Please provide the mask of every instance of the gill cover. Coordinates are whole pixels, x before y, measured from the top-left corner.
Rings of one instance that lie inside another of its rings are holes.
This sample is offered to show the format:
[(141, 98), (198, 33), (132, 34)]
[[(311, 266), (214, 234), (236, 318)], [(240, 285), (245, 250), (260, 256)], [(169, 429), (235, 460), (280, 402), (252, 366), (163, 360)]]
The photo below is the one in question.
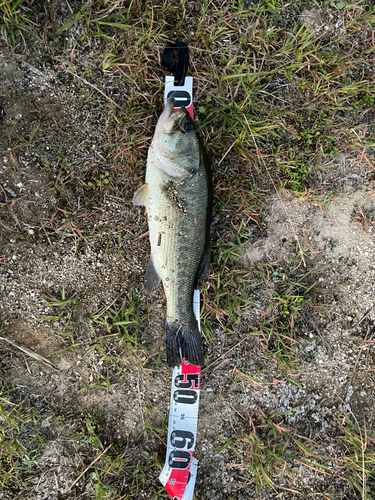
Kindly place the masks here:
[(168, 99), (167, 104), (157, 123), (154, 137), (149, 150), (149, 160), (153, 162), (157, 168), (167, 175), (172, 178), (185, 179), (194, 174), (199, 168), (199, 143), (194, 128), (191, 124), (185, 128), (188, 123), (188, 116), (185, 108), (181, 108), (174, 113), (174, 99)]

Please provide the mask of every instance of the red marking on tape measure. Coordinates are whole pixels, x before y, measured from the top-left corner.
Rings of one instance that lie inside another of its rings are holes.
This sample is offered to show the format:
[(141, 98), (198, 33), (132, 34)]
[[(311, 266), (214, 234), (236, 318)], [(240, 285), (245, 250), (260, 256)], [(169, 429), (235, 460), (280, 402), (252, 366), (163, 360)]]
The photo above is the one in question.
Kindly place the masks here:
[(173, 498), (178, 497), (176, 498), (181, 499), (185, 491), (188, 480), (190, 465), (190, 463), (188, 469), (184, 470), (173, 469), (167, 484), (166, 483), (165, 488), (169, 495)]

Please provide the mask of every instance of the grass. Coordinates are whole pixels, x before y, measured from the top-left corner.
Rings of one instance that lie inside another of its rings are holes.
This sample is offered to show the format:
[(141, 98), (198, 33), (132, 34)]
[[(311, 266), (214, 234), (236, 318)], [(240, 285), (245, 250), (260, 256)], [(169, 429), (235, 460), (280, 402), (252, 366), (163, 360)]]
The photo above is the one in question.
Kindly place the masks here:
[(375, 473), (375, 435), (371, 432), (368, 433), (365, 422), (363, 427), (359, 426), (358, 422), (354, 422), (344, 417), (342, 420), (342, 426), (343, 434), (340, 438), (345, 446), (344, 460), (348, 481), (353, 488), (358, 491), (362, 499), (367, 500), (372, 500), (374, 497)]
[[(128, 296), (128, 300), (122, 301), (120, 308), (116, 305), (111, 307), (105, 306), (87, 316), (87, 323), (94, 340), (86, 351), (85, 357), (94, 351), (100, 358), (101, 370), (96, 373), (96, 380), (84, 387), (81, 391), (92, 388), (103, 389), (108, 393), (114, 383), (129, 375), (119, 364), (122, 365), (122, 359), (117, 355), (109, 354), (107, 344), (108, 340), (116, 339), (119, 348), (124, 349), (133, 362), (142, 369), (149, 363), (149, 356), (147, 351), (138, 340), (138, 336), (146, 321), (150, 311), (140, 312), (140, 299), (136, 290), (132, 289)], [(38, 321), (49, 322), (53, 321), (54, 327), (58, 323), (62, 330), (53, 330), (56, 334), (69, 341), (65, 348), (55, 351), (54, 355), (61, 355), (80, 346), (82, 342), (77, 342), (78, 335), (75, 330), (74, 305), (79, 301), (78, 297), (67, 298), (64, 286), (59, 298), (51, 296), (44, 300), (48, 306), (56, 309), (58, 315), (39, 318)]]
[[(342, 442), (344, 446), (343, 458), (338, 459), (315, 451), (319, 446), (316, 439), (301, 438), (298, 433), (287, 427), (284, 422), (286, 414), (292, 414), (297, 408), (284, 413), (274, 412), (267, 416), (261, 411), (259, 416), (247, 416), (250, 430), (239, 437), (233, 438), (222, 445), (217, 451), (230, 450), (235, 463), (229, 464), (233, 471), (240, 471), (242, 481), (246, 481), (245, 485), (255, 484), (256, 490), (260, 498), (263, 491), (270, 489), (276, 492), (287, 491), (295, 491), (298, 474), (301, 468), (305, 470), (312, 470), (326, 476), (336, 477), (344, 475), (347, 482), (360, 496), (364, 500), (372, 500), (373, 496), (375, 451), (374, 446), (374, 436), (345, 417), (341, 416), (337, 431), (337, 437), (331, 441), (331, 446), (338, 447)], [(338, 498), (327, 491), (325, 498)], [(251, 487), (246, 491), (253, 496), (254, 491)]]
[(267, 266), (267, 278), (272, 281), (273, 287), (268, 290), (270, 297), (270, 303), (265, 314), (263, 323), (260, 328), (259, 334), (263, 336), (263, 338), (266, 343), (266, 351), (268, 355), (276, 358), (279, 366), (283, 371), (288, 369), (295, 370), (298, 364), (299, 358), (298, 354), (300, 342), (297, 337), (297, 333), (300, 329), (303, 316), (303, 310), (307, 308), (310, 301), (314, 294), (314, 290), (316, 282), (309, 283), (314, 274), (305, 271), (291, 270), (289, 276), (273, 266)]
[[(147, 478), (141, 466), (152, 467), (154, 458), (145, 452), (140, 460), (130, 454), (121, 442), (103, 443), (101, 417), (99, 412), (88, 414), (84, 417), (72, 419), (45, 414), (37, 414), (32, 410), (26, 408), (24, 404), (10, 401), (18, 399), (16, 394), (2, 388), (0, 398), (0, 482), (5, 498), (24, 498), (26, 494), (32, 496), (39, 493), (44, 493), (48, 483), (48, 473), (44, 473), (42, 479), (38, 472), (43, 453), (47, 446), (56, 446), (54, 439), (59, 432), (64, 432), (67, 449), (84, 465), (82, 471), (78, 470), (71, 478), (64, 473), (59, 475), (58, 483), (67, 489), (66, 498), (73, 498), (78, 494), (97, 499), (120, 498), (130, 499), (143, 491)], [(168, 498), (158, 486), (149, 498)], [(53, 461), (49, 467), (55, 467)], [(52, 483), (56, 482), (52, 475)]]
[(213, 271), (205, 290), (207, 294), (204, 298), (204, 307), (202, 313), (204, 323), (208, 325), (213, 320), (218, 320), (224, 328), (224, 331), (233, 332), (236, 325), (241, 319), (243, 309), (249, 306), (251, 302), (247, 297), (246, 291), (251, 284), (251, 280), (247, 271), (235, 268), (233, 264), (239, 259), (242, 250), (241, 233), (237, 234), (237, 242), (230, 242), (224, 237), (217, 240), (216, 250), (220, 249), (220, 252), (213, 250), (214, 259), (213, 266)]
[(71, 342), (69, 346), (60, 351), (59, 351), (54, 354), (61, 354), (67, 350), (79, 345), (75, 343), (75, 337), (74, 328), (72, 325), (73, 307), (79, 299), (78, 297), (74, 297), (75, 293), (71, 298), (67, 298), (65, 288), (63, 285), (59, 298), (49, 295), (44, 299), (47, 306), (57, 311), (55, 316), (46, 316), (38, 319), (37, 321), (54, 321), (54, 325), (57, 324), (62, 328), (58, 330), (53, 330), (56, 334), (64, 338), (69, 338)]
[[(57, 201), (46, 210), (36, 230), (62, 251), (73, 240), (78, 256), (87, 246), (128, 259), (139, 253), (136, 271), (125, 278), (128, 295), (120, 307), (116, 301), (84, 317), (91, 336), (89, 344), (79, 340), (74, 315), (80, 299), (63, 291), (45, 300), (55, 315), (42, 318), (46, 324), (61, 323), (56, 333), (70, 344), (56, 354), (61, 355), (82, 350), (86, 359), (95, 354), (103, 363), (91, 382), (79, 389), (83, 395), (100, 391), (109, 396), (115, 384), (132, 380), (126, 367), (120, 366), (119, 354), (108, 347), (112, 338), (123, 351), (132, 367), (147, 375), (162, 368), (161, 351), (153, 359), (140, 341), (151, 310), (142, 306), (134, 284), (140, 276), (140, 261), (146, 262), (146, 240), (137, 238), (146, 232), (145, 221), (130, 211), (130, 195), (143, 181), (147, 152), (162, 104), (163, 72), (158, 63), (167, 39), (184, 39), (192, 46), (192, 73), (195, 78), (196, 115), (200, 133), (213, 164), (214, 186), (213, 263), (203, 292), (202, 332), (209, 351), (208, 360), (245, 339), (256, 339), (260, 360), (292, 385), (303, 363), (301, 330), (319, 310), (315, 272), (309, 265), (308, 239), (299, 234), (289, 268), (270, 262), (251, 269), (241, 261), (245, 246), (267, 236), (266, 204), (279, 188), (316, 207), (325, 207), (340, 189), (340, 173), (336, 166), (338, 158), (357, 158), (363, 173), (375, 170), (373, 127), (375, 96), (373, 81), (375, 9), (366, 0), (311, 2), (311, 7), (331, 16), (327, 31), (302, 20), (305, 3), (295, 0), (287, 3), (277, 0), (217, 2), (128, 1), (52, 2), (43, 6), (30, 0), (0, 0), (0, 45), (16, 55), (39, 54), (40, 70), (53, 69), (63, 84), (76, 86), (76, 111), (89, 119), (97, 108), (109, 121), (104, 126), (99, 115), (97, 128), (104, 127), (107, 135), (100, 145), (102, 158), (77, 160), (71, 150), (55, 141), (48, 157), (41, 157), (39, 171)], [(330, 458), (318, 439), (300, 438), (284, 421), (285, 415), (267, 411), (253, 416), (241, 415), (241, 432), (223, 437), (220, 453), (231, 453), (234, 482), (229, 482), (227, 498), (239, 498), (243, 494), (261, 497), (267, 491), (280, 496), (283, 479), (292, 490), (302, 488), (297, 475), (300, 467), (331, 474), (351, 494), (370, 500), (373, 495), (374, 438), (367, 424), (339, 423), (329, 438), (334, 472), (325, 468)], [(103, 416), (81, 408), (82, 416), (65, 416), (63, 436), (71, 425), (69, 440), (79, 462), (64, 488), (82, 475), (70, 497), (130, 499), (146, 493), (147, 498), (167, 498), (157, 480), (164, 453), (164, 429), (147, 416), (138, 443), (107, 442)], [(45, 440), (35, 429), (34, 438), (19, 438), (33, 425), (50, 417), (20, 402), (20, 395), (4, 391), (1, 402), (1, 475), (5, 491), (15, 499), (35, 486)], [(24, 168), (16, 155), (42, 144), (47, 133), (34, 122), (14, 142), (9, 154), (14, 171)], [(258, 373), (241, 366), (233, 371), (230, 390), (242, 385), (257, 391), (264, 381)], [(121, 214), (121, 223), (112, 220), (104, 229), (98, 226), (98, 212), (113, 198), (128, 202)], [(0, 195), (0, 209), (7, 217), (5, 225), (19, 231), (23, 213), (12, 197)], [(372, 215), (358, 204), (352, 220), (371, 236), (374, 222)], [(246, 315), (254, 306), (256, 292), (265, 298), (259, 321), (249, 324)], [(322, 489), (319, 498), (334, 498), (334, 493)], [(336, 242), (329, 242), (334, 252)]]
[[(248, 486), (248, 493), (254, 496), (254, 490), (251, 486), (255, 484), (255, 490), (259, 496), (268, 489), (272, 489), (276, 493), (283, 491), (290, 491), (295, 492), (296, 478), (300, 465), (311, 467), (325, 475), (329, 469), (322, 464), (316, 462), (322, 459), (312, 452), (307, 445), (302, 443), (296, 438), (295, 433), (285, 426), (283, 413), (272, 413), (267, 416), (261, 411), (258, 417), (247, 415), (250, 431), (245, 433), (240, 437), (227, 441), (219, 450), (229, 449), (238, 463), (229, 465), (233, 470), (240, 469), (243, 478)], [(278, 479), (282, 478), (281, 485)]]
[[(139, 309), (140, 303), (139, 295), (134, 288), (129, 295), (129, 301), (124, 301), (120, 308), (112, 307), (97, 311), (91, 314), (88, 320), (91, 329), (94, 333), (93, 325), (100, 325), (105, 327), (106, 333), (103, 340), (106, 336), (113, 337), (119, 337), (120, 345), (126, 347), (133, 359), (141, 360), (136, 353), (137, 349), (140, 355), (147, 355), (147, 352), (138, 341), (138, 335), (148, 316), (149, 310), (142, 314)], [(99, 345), (95, 345), (90, 348), (90, 350), (97, 348), (100, 351)]]
[(372, 237), (372, 232), (373, 234), (375, 225), (374, 227), (375, 221), (371, 219), (373, 218), (372, 214), (368, 214), (364, 211), (362, 207), (358, 205), (355, 208), (352, 218), (355, 224), (362, 228), (365, 233), (370, 237)]
[(2, 20), (1, 27), (1, 33), (3, 38), (8, 42), (8, 41), (15, 45), (17, 37), (21, 39), (23, 44), (26, 45), (26, 35), (30, 35), (42, 44), (42, 39), (36, 34), (35, 29), (38, 25), (30, 19), (29, 14), (31, 9), (25, 5), (28, 3), (23, 0), (1, 0), (0, 5), (0, 12)]
[(14, 395), (10, 390), (3, 388), (0, 395), (0, 483), (4, 491), (10, 491), (17, 490), (21, 483), (26, 491), (29, 485), (33, 481), (33, 477), (37, 464), (36, 458), (39, 454), (44, 444), (43, 438), (38, 434), (33, 433), (33, 430), (38, 427), (37, 423), (40, 419), (33, 410), (29, 411), (25, 410), (22, 404), (12, 402)]

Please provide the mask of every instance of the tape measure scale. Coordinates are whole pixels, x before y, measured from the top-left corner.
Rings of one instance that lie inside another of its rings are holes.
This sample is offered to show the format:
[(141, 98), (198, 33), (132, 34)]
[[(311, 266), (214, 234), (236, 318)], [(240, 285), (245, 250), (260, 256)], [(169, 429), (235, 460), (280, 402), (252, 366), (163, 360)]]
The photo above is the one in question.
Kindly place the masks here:
[[(171, 390), (166, 461), (159, 479), (173, 500), (192, 500), (193, 497), (198, 465), (198, 461), (193, 456), (196, 441), (201, 380), (201, 370), (200, 366), (191, 365), (182, 358), (181, 366), (173, 369)], [(165, 83), (164, 100), (166, 104), (168, 98), (174, 97), (175, 103), (175, 111), (182, 107), (186, 108), (192, 119), (194, 119), (193, 106), (193, 77), (185, 77), (183, 85), (176, 86), (174, 76), (165, 76)], [(193, 299), (193, 309), (200, 329), (200, 291), (195, 289)]]
[(173, 368), (168, 433), (167, 452), (165, 465), (159, 478), (172, 498), (178, 499), (193, 498), (184, 496), (188, 484), (192, 481), (193, 477), (191, 469), (194, 463), (194, 484), (196, 474), (197, 462), (193, 457), (195, 446), (197, 430), (200, 388), (200, 367), (189, 364), (182, 360), (181, 366)]

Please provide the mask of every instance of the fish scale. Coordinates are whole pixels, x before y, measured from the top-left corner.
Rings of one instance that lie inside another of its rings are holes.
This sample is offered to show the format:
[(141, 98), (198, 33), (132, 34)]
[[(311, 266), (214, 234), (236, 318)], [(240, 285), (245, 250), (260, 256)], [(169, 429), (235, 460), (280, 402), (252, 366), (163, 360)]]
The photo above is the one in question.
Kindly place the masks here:
[(197, 271), (204, 249), (205, 241), (204, 237), (205, 233), (206, 217), (205, 200), (207, 200), (207, 184), (200, 181), (205, 172), (205, 168), (202, 161), (198, 171), (192, 178), (179, 182), (173, 182), (173, 187), (184, 204), (186, 214), (180, 213), (174, 206), (169, 203), (163, 188), (169, 181), (169, 177), (155, 167), (151, 160), (147, 168), (146, 182), (149, 187), (150, 204), (148, 211), (148, 218), (150, 234), (151, 252), (155, 269), (162, 280), (167, 300), (167, 321), (181, 322), (183, 324), (190, 320), (193, 314), (191, 297), (193, 292)]
[(145, 277), (145, 291), (150, 294), (162, 281), (167, 300), (167, 311), (165, 328), (167, 361), (172, 366), (181, 366), (181, 357), (191, 364), (204, 366), (204, 358), (200, 334), (192, 306), (194, 288), (199, 286), (208, 271), (210, 256), (209, 238), (212, 203), (212, 185), (210, 169), (185, 107), (173, 112), (174, 101), (170, 98), (158, 121), (148, 155), (146, 174), (146, 184), (135, 193), (133, 200), (135, 205), (145, 205), (148, 219), (151, 254)]

